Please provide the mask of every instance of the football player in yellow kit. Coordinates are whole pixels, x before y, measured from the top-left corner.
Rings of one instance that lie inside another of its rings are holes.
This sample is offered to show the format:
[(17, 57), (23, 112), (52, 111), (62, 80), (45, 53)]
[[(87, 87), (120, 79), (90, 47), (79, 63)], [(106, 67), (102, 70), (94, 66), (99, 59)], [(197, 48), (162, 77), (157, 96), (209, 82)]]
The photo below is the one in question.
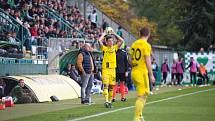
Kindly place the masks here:
[[(124, 40), (114, 32), (112, 28), (108, 27), (107, 28), (106, 30), (98, 40), (100, 46), (103, 53), (102, 68), (102, 81), (104, 86), (103, 90), (103, 94), (105, 98), (105, 107), (107, 108), (111, 108), (112, 106), (112, 105), (113, 89), (115, 85), (116, 81), (116, 53), (118, 49), (119, 48), (120, 48)], [(114, 43), (114, 39), (115, 37), (117, 41), (115, 45)], [(103, 44), (103, 40), (105, 40), (106, 45)]]
[(140, 30), (140, 34), (141, 38), (137, 40), (132, 44), (130, 52), (130, 56), (129, 60), (132, 66), (132, 70), (131, 75), (132, 75), (132, 79), (136, 87), (137, 91), (137, 99), (135, 105), (134, 121), (144, 121), (144, 119), (142, 115), (142, 111), (144, 107), (146, 100), (147, 97), (149, 93), (149, 78), (153, 83), (155, 80), (155, 79), (153, 75), (151, 64), (151, 45), (147, 42), (149, 37), (150, 37), (150, 32), (148, 28), (143, 28)]

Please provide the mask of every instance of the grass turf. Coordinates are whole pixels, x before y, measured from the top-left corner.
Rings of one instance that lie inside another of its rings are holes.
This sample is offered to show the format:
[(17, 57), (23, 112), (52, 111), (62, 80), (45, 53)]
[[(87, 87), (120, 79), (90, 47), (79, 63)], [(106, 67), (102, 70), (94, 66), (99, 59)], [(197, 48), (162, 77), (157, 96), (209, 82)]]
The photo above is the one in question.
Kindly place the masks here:
[[(160, 102), (152, 104), (146, 105), (143, 114), (146, 121), (215, 121), (215, 116), (214, 118), (215, 110), (215, 90), (211, 91), (182, 97), (170, 100)], [(82, 121), (132, 121), (133, 117), (134, 108), (131, 109), (122, 111), (105, 115), (106, 116), (101, 116), (84, 120)], [(155, 99), (153, 97), (149, 99), (152, 101)], [(170, 93), (166, 95), (171, 95)]]
[[(80, 100), (75, 100), (63, 101), (55, 103), (33, 104), (21, 105), (17, 105), (15, 111), (12, 108), (6, 110), (8, 111), (0, 111), (0, 120), (10, 119), (10, 121), (64, 121), (77, 118), (108, 111), (129, 106), (133, 106), (135, 102), (135, 93), (131, 92), (128, 97), (129, 97), (129, 101), (124, 103), (120, 102), (114, 103), (114, 109), (108, 109), (104, 108), (103, 103), (103, 96), (93, 96), (97, 104), (89, 106), (85, 106), (78, 104)], [(208, 121), (215, 121), (213, 114), (215, 114), (215, 109), (214, 111), (215, 104), (214, 99), (215, 101), (215, 91), (209, 91), (211, 92), (206, 92), (192, 95), (171, 100), (161, 102), (149, 105), (146, 105), (144, 113), (145, 119), (151, 121), (203, 121), (201, 120)], [(180, 91), (176, 91), (176, 88), (164, 88), (158, 92), (162, 92), (162, 93), (150, 96), (148, 99), (148, 102), (166, 98), (179, 95), (206, 89), (210, 88), (214, 88), (214, 86), (209, 87), (195, 88), (187, 88)], [(133, 108), (113, 113), (85, 120), (86, 121), (131, 121), (133, 117)], [(17, 111), (23, 112), (21, 116), (12, 116), (21, 114)], [(6, 115), (3, 115), (7, 113), (11, 113)], [(13, 111), (13, 113), (10, 112), (10, 110)], [(8, 117), (10, 114), (10, 118)]]

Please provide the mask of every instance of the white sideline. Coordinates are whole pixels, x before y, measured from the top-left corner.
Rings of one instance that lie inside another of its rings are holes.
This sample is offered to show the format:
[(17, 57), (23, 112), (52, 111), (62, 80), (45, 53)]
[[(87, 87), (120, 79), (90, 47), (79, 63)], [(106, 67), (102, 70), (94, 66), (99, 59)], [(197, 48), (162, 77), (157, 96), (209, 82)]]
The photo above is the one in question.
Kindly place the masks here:
[[(176, 96), (163, 99), (158, 100), (156, 101), (152, 101), (145, 104), (147, 105), (152, 104), (160, 102), (174, 99), (187, 96), (199, 93), (206, 92), (210, 91), (215, 90), (215, 88), (211, 88), (213, 89), (209, 89), (195, 92), (191, 93), (184, 94)], [(114, 110), (105, 112), (92, 115), (79, 118), (71, 120), (68, 121), (78, 121), (91, 118), (96, 117), (103, 115), (110, 114), (108, 113), (113, 113), (119, 111), (126, 110), (127, 109), (134, 108), (134, 106), (129, 106), (131, 107), (127, 107)]]

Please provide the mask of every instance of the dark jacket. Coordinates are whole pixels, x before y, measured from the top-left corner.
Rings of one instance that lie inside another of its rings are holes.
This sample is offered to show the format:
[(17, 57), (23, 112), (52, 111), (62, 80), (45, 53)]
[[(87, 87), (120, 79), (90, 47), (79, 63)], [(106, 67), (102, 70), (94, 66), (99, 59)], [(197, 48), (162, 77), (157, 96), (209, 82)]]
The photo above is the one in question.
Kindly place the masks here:
[(87, 73), (91, 73), (92, 68), (91, 61), (91, 54), (88, 52), (84, 50), (83, 49), (81, 53), (83, 56), (83, 60), (82, 64), (85, 72)]
[(126, 73), (124, 72), (128, 71), (128, 65), (129, 67), (127, 55), (126, 51), (122, 50), (123, 49), (118, 49), (117, 53), (116, 53), (117, 67), (116, 72), (119, 73)]
[[(93, 72), (95, 73), (96, 72), (96, 68), (94, 60), (92, 54), (84, 49), (80, 49), (79, 54), (81, 53), (83, 57), (83, 61), (82, 64), (83, 68), (86, 73), (91, 73), (92, 67), (90, 58), (92, 58), (93, 62), (94, 69)], [(79, 74), (81, 74), (80, 70), (79, 69)]]

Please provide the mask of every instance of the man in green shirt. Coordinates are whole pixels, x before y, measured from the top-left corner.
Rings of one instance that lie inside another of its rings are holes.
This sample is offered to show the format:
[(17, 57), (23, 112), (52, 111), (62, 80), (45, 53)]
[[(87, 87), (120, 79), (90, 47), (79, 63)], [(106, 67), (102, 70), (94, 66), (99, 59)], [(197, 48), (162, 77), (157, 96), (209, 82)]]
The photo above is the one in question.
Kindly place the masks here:
[(25, 84), (23, 79), (20, 79), (19, 82), (19, 84), (13, 88), (11, 94), (12, 92), (12, 96), (14, 99), (14, 103), (19, 104), (27, 103), (31, 103), (32, 101), (32, 97), (30, 93), (26, 93), (24, 89), (22, 88), (26, 85)]

